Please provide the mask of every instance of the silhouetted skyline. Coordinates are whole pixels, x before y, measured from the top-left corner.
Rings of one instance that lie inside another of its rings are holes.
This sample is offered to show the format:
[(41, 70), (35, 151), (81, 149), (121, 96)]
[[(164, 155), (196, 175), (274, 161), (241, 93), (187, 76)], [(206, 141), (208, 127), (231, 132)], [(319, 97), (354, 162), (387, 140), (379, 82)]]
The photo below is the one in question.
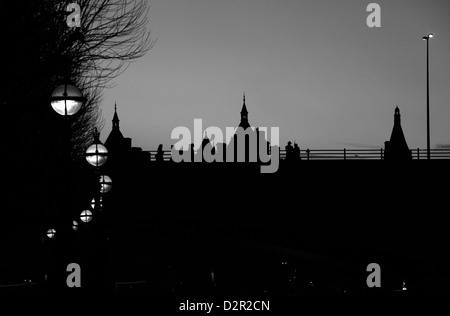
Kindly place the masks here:
[(368, 28), (366, 23), (368, 3), (354, 0), (336, 1), (327, 0), (309, 1), (222, 1), (152, 1), (149, 19), (153, 37), (159, 40), (148, 54), (131, 65), (123, 75), (116, 79), (116, 87), (105, 91), (102, 108), (105, 121), (105, 132), (109, 130), (116, 101), (125, 125), (123, 132), (133, 139), (133, 145), (154, 150), (161, 142), (166, 148), (171, 145), (170, 133), (176, 126), (191, 126), (194, 118), (202, 118), (206, 126), (226, 127), (231, 122), (238, 122), (243, 92), (247, 94), (247, 105), (252, 108), (252, 123), (256, 126), (280, 126), (280, 145), (295, 139), (302, 147), (315, 148), (381, 148), (390, 134), (393, 111), (397, 105), (402, 109), (403, 128), (410, 148), (426, 148), (426, 48), (421, 36), (433, 32), (436, 36), (430, 44), (431, 58), (431, 146), (450, 143), (447, 121), (450, 115), (448, 82), (450, 78), (450, 66), (446, 59), (450, 54), (450, 25), (446, 15), (450, 7), (449, 1), (378, 1), (381, 7), (381, 28)]
[[(220, 304), (221, 298), (270, 298), (279, 311), (275, 296), (321, 295), (373, 295), (448, 294), (450, 253), (447, 245), (450, 238), (443, 199), (448, 190), (441, 180), (449, 176), (450, 149), (424, 151), (426, 132), (425, 46), (421, 36), (432, 31), (436, 36), (431, 43), (431, 107), (432, 145), (450, 143), (448, 121), (450, 36), (446, 14), (449, 5), (441, 1), (381, 1), (381, 29), (367, 27), (367, 4), (359, 1), (230, 0), (154, 1), (149, 25), (159, 43), (144, 58), (137, 60), (146, 49), (114, 51), (123, 25), (130, 25), (132, 36), (118, 42), (120, 47), (128, 48), (146, 33), (140, 23), (147, 1), (107, 1), (98, 7), (96, 1), (86, 1), (84, 13), (93, 16), (77, 29), (67, 31), (62, 2), (54, 0), (21, 3), (3, 2), (1, 12), (18, 12), (2, 20), (7, 37), (6, 61), (16, 69), (6, 68), (0, 102), (4, 109), (2, 150), (3, 210), (0, 233), (0, 294), (73, 294), (87, 297), (100, 294), (148, 294), (176, 299), (168, 304), (159, 298), (157, 303), (169, 310), (187, 296)], [(96, 113), (99, 97), (95, 84), (112, 77), (93, 74), (94, 86), (83, 75), (97, 69), (91, 58), (99, 49), (110, 53), (96, 60), (136, 60), (104, 96), (104, 130), (100, 133)], [(89, 27), (111, 14), (113, 18), (98, 27)], [(302, 298), (294, 303), (303, 308)]]

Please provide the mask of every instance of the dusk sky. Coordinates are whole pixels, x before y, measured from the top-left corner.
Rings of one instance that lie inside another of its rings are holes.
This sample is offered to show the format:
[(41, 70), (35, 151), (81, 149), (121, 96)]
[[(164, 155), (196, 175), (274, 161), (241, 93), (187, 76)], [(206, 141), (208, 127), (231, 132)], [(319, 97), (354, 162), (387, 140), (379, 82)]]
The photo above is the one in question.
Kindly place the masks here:
[[(390, 137), (394, 120), (394, 109), (397, 104), (401, 110), (403, 130), (410, 149), (426, 148), (426, 42), (421, 38), (431, 32), (436, 35), (430, 42), (430, 80), (431, 146), (450, 143), (450, 0), (381, 0), (375, 1), (345, 0), (150, 0), (149, 27), (157, 44), (144, 57), (131, 64), (127, 71), (115, 80), (115, 87), (104, 91), (102, 113), (105, 123), (102, 133), (102, 140), (106, 139), (110, 131), (115, 102), (117, 102), (122, 134), (133, 139), (133, 145), (154, 151), (161, 142), (167, 150), (175, 141), (170, 139), (171, 131), (178, 126), (185, 126), (193, 130), (194, 117), (203, 119), (203, 127), (216, 126), (222, 128), (239, 125), (243, 94), (245, 91), (250, 125), (265, 127), (276, 126), (280, 128), (280, 143), (283, 148), (288, 140), (297, 141), (302, 149), (341, 148), (381, 148)], [(366, 8), (371, 1), (381, 5), (381, 28), (369, 28), (366, 23), (367, 15)]]

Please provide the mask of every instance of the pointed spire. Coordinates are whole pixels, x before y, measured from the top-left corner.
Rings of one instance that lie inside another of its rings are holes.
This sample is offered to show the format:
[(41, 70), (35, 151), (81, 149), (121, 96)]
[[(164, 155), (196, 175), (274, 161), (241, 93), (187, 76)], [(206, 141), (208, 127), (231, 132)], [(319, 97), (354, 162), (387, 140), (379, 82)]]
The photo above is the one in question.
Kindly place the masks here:
[(408, 146), (401, 126), (400, 117), (400, 111), (397, 105), (395, 109), (394, 120), (394, 126), (392, 131), (390, 140), (387, 142), (385, 142), (385, 160), (412, 159), (411, 153)]
[(400, 111), (398, 105), (397, 105), (395, 109), (394, 120), (394, 126), (396, 125), (400, 126), (401, 122), (400, 117), (401, 117), (400, 115)]
[(246, 100), (245, 93), (244, 91), (243, 98), (243, 108), (242, 106), (241, 114), (248, 114), (248, 113), (246, 106), (246, 102), (245, 104)]
[(113, 124), (113, 129), (119, 129), (119, 123), (120, 121), (117, 114), (117, 105), (115, 101), (114, 110), (115, 111), (114, 114), (112, 122)]
[(248, 113), (245, 102), (246, 102), (245, 92), (244, 91), (243, 98), (243, 104), (241, 112), (240, 111), (241, 117), (241, 121), (239, 125), (241, 127), (245, 130), (246, 129), (251, 126), (250, 125), (248, 122)]
[(114, 108), (114, 113), (112, 121), (112, 129), (110, 133), (105, 142), (105, 146), (112, 152), (124, 152), (131, 149), (131, 141), (129, 144), (127, 141), (124, 137), (120, 130), (119, 124), (119, 120), (117, 112), (117, 104), (115, 101)]

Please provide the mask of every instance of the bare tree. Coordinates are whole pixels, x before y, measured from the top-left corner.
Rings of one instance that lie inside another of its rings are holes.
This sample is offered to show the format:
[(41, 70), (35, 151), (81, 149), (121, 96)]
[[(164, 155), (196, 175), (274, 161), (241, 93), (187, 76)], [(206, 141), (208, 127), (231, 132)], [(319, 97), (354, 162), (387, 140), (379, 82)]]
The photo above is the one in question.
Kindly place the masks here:
[(26, 157), (20, 153), (21, 148), (33, 148), (40, 151), (45, 147), (51, 152), (57, 148), (60, 122), (49, 108), (49, 97), (56, 86), (68, 81), (76, 85), (87, 98), (87, 102), (72, 121), (72, 140), (75, 152), (82, 150), (90, 142), (93, 128), (102, 126), (99, 108), (103, 89), (112, 86), (113, 79), (125, 71), (130, 62), (144, 55), (155, 43), (150, 37), (148, 26), (148, 14), (149, 8), (147, 0), (78, 0), (81, 10), (81, 27), (67, 27), (67, 5), (76, 1), (46, 0), (25, 1), (27, 2), (6, 1), (0, 2), (0, 12), (4, 13), (4, 17), (0, 20), (0, 28), (4, 30), (3, 43), (3, 62), (12, 66), (3, 68), (0, 85), (0, 103), (4, 109), (3, 116), (14, 118), (0, 126), (0, 131), (5, 134), (13, 134), (17, 136), (15, 140), (6, 139), (0, 140), (0, 149), (10, 151), (12, 146), (16, 146), (15, 154)]
[[(84, 144), (87, 137), (89, 139), (93, 127), (101, 125), (98, 114), (95, 110), (101, 100), (100, 95), (104, 87), (111, 87), (112, 80), (125, 71), (130, 62), (139, 58), (146, 54), (156, 42), (150, 38), (150, 32), (148, 28), (148, 12), (149, 8), (147, 0), (84, 0), (79, 2), (81, 9), (81, 28), (66, 29), (60, 43), (63, 55), (67, 55), (70, 62), (69, 69), (74, 71), (73, 75), (82, 91), (87, 95), (89, 100), (79, 118), (74, 129), (75, 144)], [(62, 3), (56, 2), (57, 10), (61, 10)], [(82, 126), (90, 126), (84, 130)]]
[[(127, 63), (143, 56), (154, 45), (155, 41), (151, 40), (148, 28), (148, 14), (149, 8), (147, 0), (83, 0), (79, 2), (81, 9), (81, 28), (66, 28), (61, 37), (60, 45), (64, 54), (69, 54), (72, 64), (85, 84), (103, 87), (125, 70)], [(63, 11), (65, 5), (56, 0), (56, 11)]]

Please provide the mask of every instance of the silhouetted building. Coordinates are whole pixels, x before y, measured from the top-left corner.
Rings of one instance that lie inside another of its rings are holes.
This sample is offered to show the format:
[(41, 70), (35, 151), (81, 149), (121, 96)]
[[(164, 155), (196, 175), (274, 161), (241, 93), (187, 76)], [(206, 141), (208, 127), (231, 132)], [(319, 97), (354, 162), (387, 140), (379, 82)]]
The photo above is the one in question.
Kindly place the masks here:
[(246, 101), (245, 97), (245, 93), (244, 95), (243, 98), (243, 106), (241, 112), (240, 111), (241, 117), (241, 121), (239, 125), (241, 127), (245, 130), (250, 127), (250, 125), (248, 121), (248, 113), (245, 102)]
[[(234, 162), (240, 161), (251, 162), (259, 162), (259, 142), (260, 138), (264, 140), (265, 148), (268, 148), (265, 133), (258, 128), (254, 128), (249, 124), (248, 115), (248, 111), (246, 105), (245, 93), (243, 99), (243, 104), (242, 109), (240, 113), (241, 119), (238, 128), (235, 133), (230, 142), (227, 146), (227, 152), (233, 150), (234, 152)], [(225, 157), (224, 161), (228, 161), (228, 158)]]
[(385, 153), (384, 160), (412, 160), (412, 155), (407, 144), (401, 125), (400, 111), (397, 105), (395, 110), (394, 121), (394, 125), (391, 136), (390, 140), (385, 142)]
[(112, 130), (107, 138), (105, 142), (105, 147), (107, 148), (110, 155), (110, 158), (115, 159), (118, 157), (122, 157), (131, 152), (131, 138), (125, 138), (121, 132), (119, 124), (120, 121), (118, 117), (117, 110), (117, 106), (115, 103), (115, 110), (114, 115), (112, 121)]
[(117, 112), (117, 106), (115, 103), (114, 109), (115, 109), (112, 121), (112, 129), (110, 133), (105, 142), (105, 146), (108, 151), (108, 164), (114, 168), (118, 166), (123, 165), (131, 160), (135, 163), (138, 162), (144, 163), (146, 162), (150, 162), (150, 153), (144, 151), (139, 147), (132, 147), (132, 138), (124, 137), (120, 129), (119, 120)]

